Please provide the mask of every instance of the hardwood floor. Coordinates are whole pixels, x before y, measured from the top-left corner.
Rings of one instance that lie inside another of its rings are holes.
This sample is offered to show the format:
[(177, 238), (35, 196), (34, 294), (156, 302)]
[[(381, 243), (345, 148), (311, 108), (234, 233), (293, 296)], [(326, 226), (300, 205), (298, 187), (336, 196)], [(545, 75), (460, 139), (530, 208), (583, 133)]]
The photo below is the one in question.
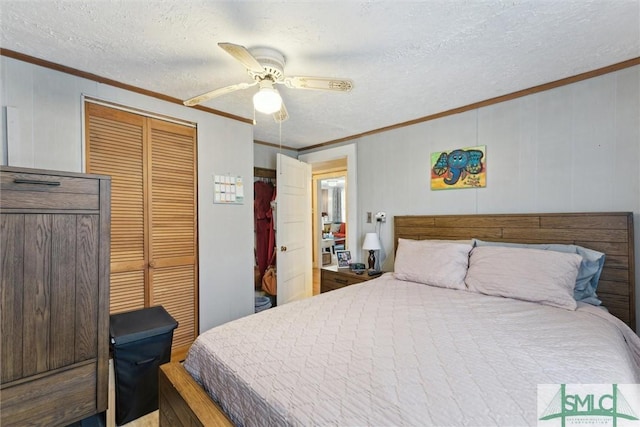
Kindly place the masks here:
[(313, 268), (313, 295), (318, 295), (320, 292), (320, 268)]
[(123, 425), (122, 427), (159, 427), (159, 411), (157, 410), (128, 423)]

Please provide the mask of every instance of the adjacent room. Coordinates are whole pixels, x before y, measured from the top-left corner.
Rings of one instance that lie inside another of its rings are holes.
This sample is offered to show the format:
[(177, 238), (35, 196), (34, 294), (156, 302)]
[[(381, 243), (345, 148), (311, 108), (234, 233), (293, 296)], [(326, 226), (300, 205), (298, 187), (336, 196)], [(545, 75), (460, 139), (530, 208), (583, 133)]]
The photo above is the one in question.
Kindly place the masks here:
[[(235, 1), (0, 0), (1, 251), (0, 424), (4, 426), (357, 425), (587, 425), (640, 418), (640, 289), (640, 33), (640, 0), (492, 0), (239, 2)], [(601, 407), (588, 407), (581, 396), (595, 396)]]

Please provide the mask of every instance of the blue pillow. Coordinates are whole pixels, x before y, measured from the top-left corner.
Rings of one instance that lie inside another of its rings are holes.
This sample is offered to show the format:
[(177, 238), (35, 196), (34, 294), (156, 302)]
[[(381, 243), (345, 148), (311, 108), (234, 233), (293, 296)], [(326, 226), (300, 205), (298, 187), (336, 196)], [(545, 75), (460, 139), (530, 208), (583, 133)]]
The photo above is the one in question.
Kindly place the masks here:
[(601, 301), (597, 297), (596, 292), (599, 280), (605, 260), (605, 254), (600, 252), (576, 245), (558, 244), (533, 244), (515, 243), (484, 241), (473, 238), (473, 246), (498, 246), (527, 248), (543, 250), (549, 250), (568, 253), (577, 253), (583, 257), (576, 280), (576, 284), (574, 288), (574, 300), (580, 301), (594, 305), (601, 305)]

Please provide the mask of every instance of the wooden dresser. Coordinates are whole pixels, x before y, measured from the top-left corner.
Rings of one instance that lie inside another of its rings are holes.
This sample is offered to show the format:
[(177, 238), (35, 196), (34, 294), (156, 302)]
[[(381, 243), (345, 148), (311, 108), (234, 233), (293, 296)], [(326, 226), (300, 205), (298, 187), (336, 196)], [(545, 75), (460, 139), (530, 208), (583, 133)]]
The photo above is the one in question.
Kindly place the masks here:
[(373, 276), (369, 276), (366, 271), (362, 274), (357, 274), (347, 269), (339, 269), (335, 266), (330, 266), (321, 268), (321, 283), (320, 288), (322, 293), (337, 289), (354, 284), (361, 283), (365, 281), (379, 277), (379, 275)]
[(110, 217), (110, 177), (104, 176), (9, 167), (0, 167), (0, 255), (1, 265), (0, 366), (0, 425), (64, 426), (106, 410), (108, 397)]

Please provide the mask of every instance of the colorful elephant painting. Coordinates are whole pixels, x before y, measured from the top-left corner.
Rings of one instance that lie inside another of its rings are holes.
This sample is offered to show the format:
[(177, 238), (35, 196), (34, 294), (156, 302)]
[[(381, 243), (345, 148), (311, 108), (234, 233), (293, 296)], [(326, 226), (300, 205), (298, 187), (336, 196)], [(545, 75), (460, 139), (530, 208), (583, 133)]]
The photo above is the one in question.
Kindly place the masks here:
[(484, 146), (461, 149), (456, 149), (450, 152), (431, 153), (431, 185), (432, 189), (462, 188), (477, 188), (486, 186), (486, 161), (485, 157), (486, 147)]

